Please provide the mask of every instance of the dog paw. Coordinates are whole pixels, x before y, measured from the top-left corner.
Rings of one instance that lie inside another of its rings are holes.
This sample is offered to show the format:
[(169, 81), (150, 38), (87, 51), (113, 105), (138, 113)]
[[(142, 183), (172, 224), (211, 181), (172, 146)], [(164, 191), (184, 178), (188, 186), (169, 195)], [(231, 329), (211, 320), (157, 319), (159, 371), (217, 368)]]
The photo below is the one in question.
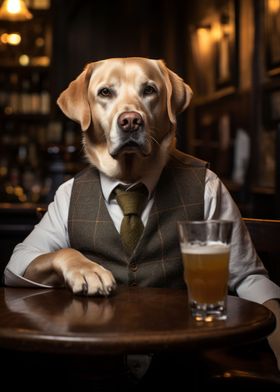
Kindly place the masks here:
[(73, 249), (64, 249), (57, 252), (57, 255), (54, 261), (54, 268), (58, 274), (63, 276), (65, 284), (74, 294), (89, 296), (99, 295), (104, 296), (110, 295), (116, 288), (116, 282), (112, 273), (97, 263), (88, 259), (79, 252)]
[(111, 272), (100, 266), (96, 266), (93, 268), (83, 268), (74, 271), (70, 271), (66, 274), (65, 279), (67, 285), (74, 294), (88, 296), (100, 295), (101, 296), (109, 296), (116, 288), (116, 283), (114, 278)]

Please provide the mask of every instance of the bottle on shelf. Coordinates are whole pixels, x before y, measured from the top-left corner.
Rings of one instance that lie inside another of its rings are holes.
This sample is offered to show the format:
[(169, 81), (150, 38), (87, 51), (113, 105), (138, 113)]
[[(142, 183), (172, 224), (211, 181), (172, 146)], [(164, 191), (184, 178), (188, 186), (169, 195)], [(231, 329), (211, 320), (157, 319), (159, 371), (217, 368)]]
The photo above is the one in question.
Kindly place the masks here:
[(41, 87), (41, 114), (49, 114), (51, 109), (51, 105), (50, 92), (48, 88), (48, 80), (42, 74)]
[(8, 178), (8, 169), (9, 165), (8, 158), (5, 156), (1, 154), (0, 161), (0, 202), (6, 201), (6, 186)]
[(20, 103), (19, 82), (19, 77), (17, 73), (13, 71), (10, 75), (9, 86), (9, 91), (10, 91), (8, 100), (8, 104), (5, 111), (5, 114), (17, 114), (20, 110)]
[(43, 193), (44, 202), (48, 203), (52, 200), (55, 193), (58, 187), (64, 182), (65, 168), (65, 163), (63, 157), (62, 123), (59, 121), (51, 121), (48, 126), (48, 138), (46, 147), (45, 170), (45, 181)]
[(40, 81), (40, 76), (39, 72), (34, 71), (31, 75), (31, 93), (30, 91), (31, 97), (31, 113), (36, 114), (40, 113), (41, 111), (41, 100)]
[(19, 110), (21, 114), (29, 114), (31, 111), (31, 91), (30, 81), (28, 77), (23, 76), (22, 78), (20, 98), (20, 110)]
[(1, 129), (2, 136), (0, 142), (0, 201), (5, 201), (6, 199), (6, 185), (8, 180), (9, 162), (9, 158), (10, 156), (9, 151), (10, 141), (9, 136), (10, 135), (6, 134), (5, 129)]
[(5, 112), (5, 110), (8, 104), (8, 98), (9, 100), (8, 91), (7, 78), (5, 74), (0, 72), (0, 114), (4, 114)]
[(22, 178), (21, 179), (23, 188), (28, 202), (36, 203), (40, 201), (41, 197), (42, 187), (42, 179), (41, 174), (39, 170), (38, 161), (37, 149), (35, 143), (28, 143), (28, 158), (25, 164), (21, 174)]
[(20, 183), (20, 176), (18, 166), (14, 165), (10, 168), (9, 173), (8, 180), (5, 186), (6, 196), (6, 201), (12, 203), (22, 203), (26, 202), (26, 197), (24, 193), (24, 191)]
[(26, 201), (26, 197), (21, 182), (21, 166), (24, 162), (26, 158), (27, 154), (25, 147), (25, 140), (22, 140), (14, 134), (14, 125), (12, 122), (8, 122), (4, 130), (4, 136), (1, 141), (4, 153), (2, 156), (6, 162), (8, 168), (2, 167), (6, 175), (1, 179), (1, 202), (21, 203)]

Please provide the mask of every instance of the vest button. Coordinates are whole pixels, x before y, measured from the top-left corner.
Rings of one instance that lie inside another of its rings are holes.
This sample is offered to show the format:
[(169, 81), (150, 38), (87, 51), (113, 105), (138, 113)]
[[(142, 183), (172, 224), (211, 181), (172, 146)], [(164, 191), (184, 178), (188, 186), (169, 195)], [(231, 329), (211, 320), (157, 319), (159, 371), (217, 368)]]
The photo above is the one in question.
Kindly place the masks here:
[(137, 286), (137, 283), (134, 281), (130, 282), (129, 285), (130, 287), (134, 287)]
[(138, 267), (136, 263), (130, 263), (129, 267), (132, 272), (136, 272), (138, 269)]

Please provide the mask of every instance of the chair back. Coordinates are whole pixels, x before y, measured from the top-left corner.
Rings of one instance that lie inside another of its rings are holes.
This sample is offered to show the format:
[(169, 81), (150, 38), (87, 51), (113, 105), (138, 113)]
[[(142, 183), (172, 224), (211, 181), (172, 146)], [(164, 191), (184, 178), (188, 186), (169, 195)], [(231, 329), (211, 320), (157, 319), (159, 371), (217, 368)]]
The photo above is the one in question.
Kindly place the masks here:
[(263, 262), (265, 266), (268, 271), (270, 279), (280, 286), (280, 220), (255, 219), (247, 218), (243, 218), (243, 220), (246, 225), (249, 232), (254, 245), (258, 254)]

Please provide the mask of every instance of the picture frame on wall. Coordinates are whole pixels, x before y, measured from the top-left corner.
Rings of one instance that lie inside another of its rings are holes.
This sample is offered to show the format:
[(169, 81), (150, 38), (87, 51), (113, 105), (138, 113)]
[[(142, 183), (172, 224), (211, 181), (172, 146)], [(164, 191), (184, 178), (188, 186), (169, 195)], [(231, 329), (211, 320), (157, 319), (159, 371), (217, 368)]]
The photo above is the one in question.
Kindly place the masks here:
[(272, 123), (278, 124), (280, 121), (280, 89), (278, 89), (273, 91), (272, 91), (270, 96), (271, 114), (271, 119)]
[(219, 27), (220, 31), (216, 40), (214, 51), (215, 83), (216, 90), (219, 90), (230, 87), (237, 87), (238, 79), (238, 58), (239, 36), (238, 17), (239, 9), (237, 0), (217, 0), (217, 9), (219, 12)]
[(264, 0), (264, 21), (265, 43), (265, 55), (266, 69), (269, 76), (272, 76), (280, 74), (280, 0)]
[(232, 116), (230, 112), (224, 111), (221, 113), (214, 113), (211, 106), (205, 108), (202, 104), (195, 109), (196, 124), (197, 124), (195, 131), (195, 155), (204, 160), (210, 163), (211, 169), (215, 171), (219, 176), (225, 180), (229, 180), (232, 176), (233, 156), (233, 129)]
[(264, 119), (266, 127), (268, 130), (275, 129), (280, 122), (280, 86), (278, 85), (268, 89), (264, 92)]

